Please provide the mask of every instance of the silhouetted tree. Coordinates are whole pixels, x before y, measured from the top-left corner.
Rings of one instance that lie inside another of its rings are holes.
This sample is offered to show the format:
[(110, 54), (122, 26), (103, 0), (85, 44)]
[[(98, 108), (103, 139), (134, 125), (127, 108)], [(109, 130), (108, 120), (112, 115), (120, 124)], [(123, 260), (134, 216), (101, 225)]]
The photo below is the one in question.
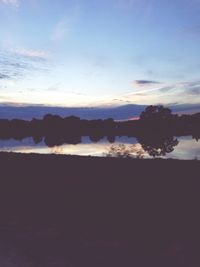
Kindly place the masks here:
[(172, 118), (171, 110), (168, 108), (161, 106), (163, 105), (153, 106), (152, 105), (147, 107), (146, 108), (140, 115), (140, 119), (143, 120), (154, 120), (154, 121), (158, 120), (162, 120), (169, 119), (171, 116)]

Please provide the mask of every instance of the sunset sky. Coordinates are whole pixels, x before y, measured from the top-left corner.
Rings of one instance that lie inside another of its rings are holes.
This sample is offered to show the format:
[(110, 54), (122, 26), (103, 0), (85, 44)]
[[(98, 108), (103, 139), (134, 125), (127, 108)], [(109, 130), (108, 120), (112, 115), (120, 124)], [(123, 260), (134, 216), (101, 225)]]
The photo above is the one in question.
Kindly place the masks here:
[(0, 0), (0, 103), (29, 104), (39, 104), (61, 106), (87, 106), (135, 104), (145, 104), (200, 103), (200, 0), (51, 0)]

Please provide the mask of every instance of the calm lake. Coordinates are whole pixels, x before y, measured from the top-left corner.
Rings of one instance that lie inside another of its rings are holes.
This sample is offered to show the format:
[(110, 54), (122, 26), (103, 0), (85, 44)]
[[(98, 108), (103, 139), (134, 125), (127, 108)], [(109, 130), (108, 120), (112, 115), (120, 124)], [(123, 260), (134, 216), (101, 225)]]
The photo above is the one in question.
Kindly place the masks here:
[[(4, 140), (0, 140), (0, 151), (13, 152), (28, 153), (59, 154), (73, 155), (110, 156), (117, 157), (115, 156), (124, 157), (129, 156), (134, 157), (145, 158), (149, 158), (153, 157), (149, 155), (148, 151), (144, 150), (141, 145), (136, 138), (130, 137), (116, 137), (115, 142), (113, 143), (109, 143), (106, 138), (101, 139), (100, 141), (95, 143), (90, 141), (89, 137), (82, 137), (82, 143), (74, 145), (70, 144), (66, 144), (59, 146), (47, 147), (43, 141), (38, 144), (35, 144), (32, 138), (26, 138), (21, 141), (13, 140), (15, 139)], [(200, 159), (200, 141), (197, 141), (191, 137), (177, 137), (178, 144), (174, 146), (172, 152), (168, 151), (163, 155), (158, 156), (164, 158), (189, 159)]]

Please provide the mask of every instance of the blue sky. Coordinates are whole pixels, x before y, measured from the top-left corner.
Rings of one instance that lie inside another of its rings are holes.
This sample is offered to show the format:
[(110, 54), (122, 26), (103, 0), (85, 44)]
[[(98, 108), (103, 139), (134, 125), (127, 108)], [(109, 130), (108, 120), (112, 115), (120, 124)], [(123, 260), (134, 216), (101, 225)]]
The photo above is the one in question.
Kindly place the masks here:
[(86, 106), (134, 104), (200, 103), (200, 0), (63, 0), (0, 0), (0, 103), (57, 105), (66, 106)]

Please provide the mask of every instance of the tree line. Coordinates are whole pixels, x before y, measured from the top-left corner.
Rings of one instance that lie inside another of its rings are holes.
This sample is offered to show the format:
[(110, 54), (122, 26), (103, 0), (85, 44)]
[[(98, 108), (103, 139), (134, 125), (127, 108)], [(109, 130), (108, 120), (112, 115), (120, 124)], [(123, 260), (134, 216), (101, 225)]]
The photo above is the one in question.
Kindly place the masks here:
[(31, 136), (36, 144), (44, 140), (46, 145), (51, 147), (61, 145), (65, 143), (76, 144), (81, 143), (81, 136), (89, 136), (92, 142), (97, 142), (102, 138), (107, 137), (108, 141), (112, 143), (114, 142), (116, 136), (121, 136), (136, 137), (141, 144), (143, 144), (144, 148), (150, 144), (155, 147), (159, 144), (166, 142), (176, 144), (174, 136), (191, 136), (197, 140), (200, 138), (200, 113), (189, 115), (182, 115), (172, 114), (171, 109), (161, 106), (149, 106), (140, 114), (140, 118), (137, 120), (115, 121), (111, 118), (103, 120), (90, 120), (80, 119), (79, 117), (73, 116), (63, 118), (57, 115), (47, 114), (41, 119), (34, 118), (30, 121), (15, 119), (10, 120), (4, 119), (0, 119), (0, 139), (8, 139), (13, 138), (17, 140), (21, 140)]

